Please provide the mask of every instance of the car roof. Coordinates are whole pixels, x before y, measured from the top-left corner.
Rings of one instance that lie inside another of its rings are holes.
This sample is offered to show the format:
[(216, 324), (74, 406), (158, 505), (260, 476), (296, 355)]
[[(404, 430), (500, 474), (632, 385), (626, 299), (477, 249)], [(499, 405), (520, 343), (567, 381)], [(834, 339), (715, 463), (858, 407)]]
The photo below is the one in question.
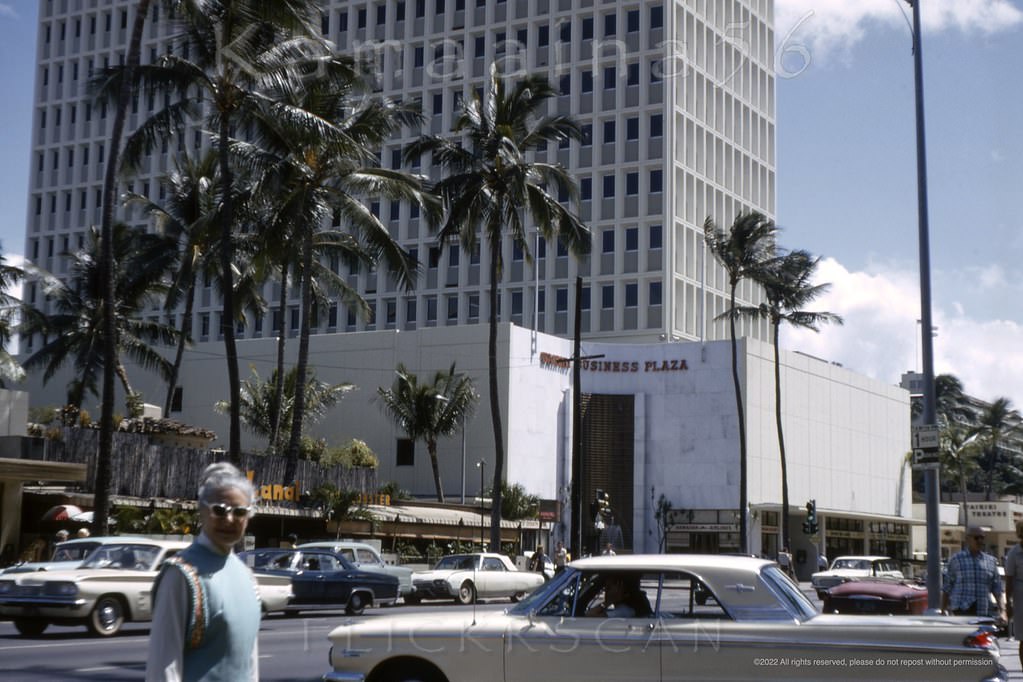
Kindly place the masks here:
[(750, 570), (759, 570), (762, 566), (776, 563), (775, 562), (754, 557), (704, 554), (636, 554), (634, 555), (596, 556), (579, 559), (570, 563), (571, 567), (583, 570), (632, 570), (643, 571), (669, 569), (692, 570), (712, 568), (746, 568)]
[(835, 558), (834, 561), (843, 560), (843, 559), (848, 560), (850, 559), (855, 560), (868, 560), (872, 561), (881, 560), (892, 560), (891, 557), (880, 555), (843, 555)]
[(316, 541), (298, 544), (297, 549), (310, 548), (366, 548), (376, 550), (373, 546), (367, 543), (355, 541), (340, 540), (336, 541), (326, 541)]

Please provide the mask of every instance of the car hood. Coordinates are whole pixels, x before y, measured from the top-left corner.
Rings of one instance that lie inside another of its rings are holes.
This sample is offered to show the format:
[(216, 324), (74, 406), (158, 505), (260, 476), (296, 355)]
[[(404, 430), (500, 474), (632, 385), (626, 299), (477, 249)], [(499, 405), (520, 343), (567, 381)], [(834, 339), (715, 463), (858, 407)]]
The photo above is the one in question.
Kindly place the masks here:
[(341, 622), (328, 636), (336, 644), (347, 644), (351, 636), (391, 638), (408, 633), (413, 637), (420, 635), (425, 639), (449, 634), (468, 637), (474, 632), (503, 632), (511, 623), (521, 620), (522, 616), (511, 616), (505, 611), (476, 611), (475, 618), (471, 610), (456, 611), (435, 611), (419, 613), (407, 613), (382, 617), (364, 618), (350, 618)]
[(16, 565), (0, 571), (0, 575), (9, 575), (21, 573), (26, 573), (42, 571), (48, 572), (72, 570), (76, 568), (81, 564), (81, 560), (72, 560), (74, 561), (50, 562), (35, 562)]
[(435, 580), (439, 579), (446, 580), (457, 574), (470, 574), (474, 572), (470, 570), (433, 570), (429, 571), (421, 571), (413, 573), (413, 579), (418, 580)]
[(902, 598), (907, 596), (926, 595), (928, 590), (925, 586), (897, 580), (869, 579), (856, 579), (831, 588), (829, 592), (830, 596), (871, 595), (892, 598)]
[(92, 580), (153, 580), (157, 572), (101, 568), (95, 569), (76, 569), (61, 571), (38, 571), (26, 573), (5, 574), (0, 576), (0, 580), (11, 579), (17, 583), (23, 585), (42, 584), (48, 582), (63, 581), (80, 582)]

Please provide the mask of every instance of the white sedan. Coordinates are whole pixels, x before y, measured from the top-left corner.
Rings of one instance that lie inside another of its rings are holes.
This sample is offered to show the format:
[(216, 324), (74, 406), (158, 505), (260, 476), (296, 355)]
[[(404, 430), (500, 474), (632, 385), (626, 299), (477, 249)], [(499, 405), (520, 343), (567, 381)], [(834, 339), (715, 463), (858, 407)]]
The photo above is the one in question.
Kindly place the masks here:
[(461, 604), (470, 604), (479, 599), (508, 597), (515, 601), (544, 583), (544, 576), (535, 572), (519, 571), (506, 555), (494, 553), (473, 553), (447, 556), (439, 560), (432, 570), (413, 573), (412, 579), (414, 591), (405, 597), (405, 602), (414, 604), (426, 599), (452, 599)]
[[(106, 544), (95, 549), (79, 568), (62, 571), (40, 571), (0, 576), (0, 617), (10, 618), (22, 636), (35, 636), (43, 633), (50, 624), (85, 625), (94, 635), (109, 636), (118, 633), (126, 621), (150, 621), (152, 614), (152, 588), (160, 567), (165, 559), (189, 546), (189, 542), (127, 537), (123, 542)], [(284, 610), (292, 596), (290, 579), (284, 577), (259, 575), (258, 588), (265, 612)]]
[[(503, 612), (420, 612), (346, 620), (329, 634), (331, 671), (322, 678), (329, 682), (476, 682), (483, 680), (526, 682), (554, 679), (599, 682), (710, 680), (817, 680), (994, 682), (1007, 679), (992, 626), (975, 618), (931, 616), (868, 616), (821, 614), (775, 563), (751, 557), (703, 555), (629, 555), (580, 559), (517, 605)], [(708, 595), (703, 605), (695, 598), (698, 592)]]
[(883, 556), (866, 555), (862, 556), (841, 556), (835, 559), (828, 570), (812, 573), (811, 580), (819, 598), (823, 599), (828, 589), (835, 586), (854, 579), (872, 577), (885, 577), (901, 580), (904, 576), (897, 564), (893, 559)]

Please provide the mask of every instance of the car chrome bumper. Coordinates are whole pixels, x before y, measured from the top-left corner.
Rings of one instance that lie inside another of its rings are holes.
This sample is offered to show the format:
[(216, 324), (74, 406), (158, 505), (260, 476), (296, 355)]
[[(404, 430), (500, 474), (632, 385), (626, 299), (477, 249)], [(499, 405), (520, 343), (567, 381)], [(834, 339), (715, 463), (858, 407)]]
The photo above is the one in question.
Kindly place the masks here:
[(322, 680), (324, 682), (365, 682), (365, 676), (360, 673), (350, 673), (333, 671), (323, 675)]
[(43, 596), (21, 597), (13, 596), (0, 599), (0, 609), (39, 608), (60, 608), (77, 609), (86, 604), (86, 600), (79, 598), (70, 599), (65, 597), (47, 597)]
[(984, 679), (982, 682), (1007, 682), (1009, 678), (1008, 672), (1006, 668), (1000, 664), (998, 666), (998, 671), (995, 676)]

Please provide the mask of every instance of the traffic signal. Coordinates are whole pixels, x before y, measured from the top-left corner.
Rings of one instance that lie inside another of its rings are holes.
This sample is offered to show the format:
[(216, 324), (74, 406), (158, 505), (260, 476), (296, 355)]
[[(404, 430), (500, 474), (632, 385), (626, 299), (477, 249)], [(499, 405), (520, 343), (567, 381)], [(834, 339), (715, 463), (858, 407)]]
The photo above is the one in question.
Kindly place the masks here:
[(805, 507), (807, 514), (806, 520), (803, 525), (803, 531), (805, 534), (812, 535), (818, 533), (819, 527), (816, 511), (816, 501), (812, 499), (806, 503)]

